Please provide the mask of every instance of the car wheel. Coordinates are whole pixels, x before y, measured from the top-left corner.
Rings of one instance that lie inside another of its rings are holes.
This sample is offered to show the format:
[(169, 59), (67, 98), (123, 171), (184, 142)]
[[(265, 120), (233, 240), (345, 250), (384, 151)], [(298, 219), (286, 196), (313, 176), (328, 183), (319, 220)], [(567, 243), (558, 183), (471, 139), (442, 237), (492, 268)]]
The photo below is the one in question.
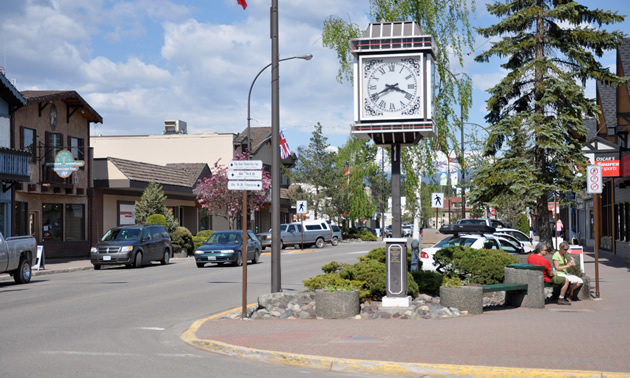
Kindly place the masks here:
[(239, 250), (237, 257), (237, 259), (235, 263), (236, 266), (241, 266), (243, 265), (243, 261), (241, 252)]
[(280, 242), (280, 248), (281, 250), (285, 248), (285, 246), (282, 240)]
[(323, 238), (319, 238), (317, 239), (315, 244), (317, 248), (323, 248), (325, 244), (325, 242)]
[(259, 262), (260, 256), (260, 252), (261, 251), (257, 250), (255, 251), (255, 255), (253, 259), (252, 260), (252, 264), (257, 264)]
[(14, 275), (14, 279), (17, 284), (22, 284), (30, 282), (32, 274), (31, 267), (30, 263), (22, 256), (19, 261), (18, 268)]
[(170, 252), (167, 248), (164, 252), (164, 254), (162, 260), (160, 260), (160, 262), (162, 265), (166, 265), (169, 264), (170, 258)]
[(338, 244), (338, 239), (337, 237), (333, 237), (332, 240), (331, 244), (334, 246), (337, 246)]
[(140, 252), (136, 253), (133, 266), (134, 268), (138, 268), (142, 267), (142, 254), (143, 253)]
[(263, 252), (266, 248), (266, 246), (261, 246), (261, 250), (263, 250)]
[(101, 265), (95, 264), (94, 266), (94, 270), (99, 270), (101, 269)]
[(202, 268), (206, 265), (203, 263), (196, 263), (196, 265), (198, 268)]

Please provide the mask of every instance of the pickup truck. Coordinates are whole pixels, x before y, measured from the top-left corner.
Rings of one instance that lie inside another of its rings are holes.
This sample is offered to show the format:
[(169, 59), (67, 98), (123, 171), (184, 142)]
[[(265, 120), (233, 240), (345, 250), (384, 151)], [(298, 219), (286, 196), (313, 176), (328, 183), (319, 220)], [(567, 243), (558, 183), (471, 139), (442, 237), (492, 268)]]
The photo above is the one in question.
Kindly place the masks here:
[[(308, 246), (314, 245), (318, 248), (324, 247), (325, 243), (332, 243), (332, 231), (329, 226), (325, 222), (313, 221), (304, 222), (303, 245)], [(281, 249), (291, 245), (297, 248), (302, 244), (302, 224), (298, 222), (287, 224), (282, 224), (280, 228), (281, 234)], [(262, 250), (268, 246), (271, 247), (271, 230), (267, 233), (256, 234), (261, 243)]]
[(31, 267), (34, 263), (37, 257), (37, 251), (36, 240), (31, 236), (16, 236), (5, 239), (0, 232), (0, 273), (8, 273), (12, 276), (17, 284), (28, 283), (31, 279)]

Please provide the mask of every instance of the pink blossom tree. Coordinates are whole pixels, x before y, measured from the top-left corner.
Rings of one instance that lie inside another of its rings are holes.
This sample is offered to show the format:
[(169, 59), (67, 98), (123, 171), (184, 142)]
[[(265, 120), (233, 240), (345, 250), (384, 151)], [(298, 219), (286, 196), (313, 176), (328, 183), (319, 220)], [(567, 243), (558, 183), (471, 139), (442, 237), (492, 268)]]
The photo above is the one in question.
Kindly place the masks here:
[[(201, 207), (207, 210), (210, 215), (222, 217), (227, 221), (230, 229), (234, 229), (238, 216), (242, 214), (242, 191), (228, 189), (228, 166), (219, 164), (221, 159), (218, 159), (211, 170), (213, 176), (198, 180), (195, 192), (197, 196), (197, 200)], [(269, 173), (263, 169), (262, 184), (262, 189), (259, 191), (248, 191), (248, 200), (247, 206), (249, 211), (258, 211), (264, 203), (268, 201), (271, 188), (271, 177)], [(247, 153), (237, 154), (233, 160), (247, 160)]]

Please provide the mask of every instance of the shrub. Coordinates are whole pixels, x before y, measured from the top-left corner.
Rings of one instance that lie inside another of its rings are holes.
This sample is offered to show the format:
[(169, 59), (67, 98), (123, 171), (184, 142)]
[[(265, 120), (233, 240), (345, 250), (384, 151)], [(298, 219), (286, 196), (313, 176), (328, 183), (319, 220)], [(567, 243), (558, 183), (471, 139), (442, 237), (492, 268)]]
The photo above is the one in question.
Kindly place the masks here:
[(439, 296), (439, 288), (442, 284), (443, 280), (443, 277), (440, 273), (428, 271), (421, 271), (411, 272), (413, 279), (418, 286), (420, 293), (422, 293), (434, 296)]
[(358, 238), (359, 238), (364, 241), (377, 241), (377, 237), (369, 231), (365, 230), (359, 230), (358, 235), (357, 233)]
[(200, 246), (206, 242), (209, 238), (215, 231), (213, 230), (202, 230), (197, 233), (197, 235), (192, 238), (195, 250)]
[(343, 263), (339, 263), (335, 261), (331, 261), (331, 262), (326, 264), (322, 267), (322, 271), (325, 273), (338, 273), (349, 264)]
[(364, 281), (365, 292), (361, 292), (360, 296), (361, 300), (366, 300), (370, 299), (375, 300), (380, 300), (386, 293), (386, 265), (373, 259), (365, 259), (352, 265), (349, 265), (339, 272), (340, 277), (349, 280)]
[(179, 250), (183, 248), (187, 250), (188, 254), (192, 254), (194, 246), (193, 239), (191, 232), (185, 227), (177, 227), (171, 234), (172, 244), (174, 250)]
[(315, 276), (303, 281), (304, 286), (310, 291), (314, 291), (320, 289), (328, 291), (335, 291), (352, 290), (356, 289), (361, 291), (364, 283), (360, 281), (349, 280), (343, 278), (337, 273), (327, 273), (325, 274)]
[(167, 225), (166, 218), (164, 215), (160, 214), (153, 214), (146, 218), (145, 224), (150, 225), (161, 225), (165, 227), (166, 229)]
[[(462, 286), (462, 283), (459, 277), (455, 276), (456, 277), (446, 277), (443, 279), (442, 286), (447, 287), (458, 287)], [(439, 288), (438, 291), (439, 293)]]
[(472, 249), (468, 247), (463, 247), (456, 246), (443, 249), (437, 252), (434, 258), (439, 263), (443, 273), (450, 277), (458, 277), (462, 280), (468, 283), (489, 284), (501, 283), (504, 279), (504, 269), (506, 265), (520, 262), (517, 257), (509, 254), (504, 251), (495, 249)]
[(381, 248), (377, 248), (373, 249), (366, 254), (366, 255), (359, 257), (359, 260), (362, 261), (368, 259), (375, 260), (384, 264), (386, 263), (386, 248), (382, 247)]
[(526, 234), (527, 235), (529, 235), (529, 225), (528, 218), (526, 214), (519, 214), (517, 222), (517, 229)]

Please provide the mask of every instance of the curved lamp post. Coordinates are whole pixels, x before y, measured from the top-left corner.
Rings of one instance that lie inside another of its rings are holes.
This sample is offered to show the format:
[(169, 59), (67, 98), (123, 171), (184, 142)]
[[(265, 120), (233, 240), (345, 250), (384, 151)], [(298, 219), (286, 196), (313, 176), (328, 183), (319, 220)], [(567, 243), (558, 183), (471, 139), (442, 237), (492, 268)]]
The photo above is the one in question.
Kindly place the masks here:
[[(279, 140), (279, 125), (273, 120), (277, 120), (279, 110), (277, 106), (278, 98), (278, 72), (277, 67), (279, 62), (294, 59), (312, 60), (312, 54), (307, 54), (303, 55), (279, 59), (275, 59), (260, 70), (251, 83), (248, 96), (247, 127), (248, 149), (248, 159), (251, 159), (251, 129), (250, 125), (251, 121), (251, 95), (254, 84), (260, 75), (268, 68), (275, 64), (272, 73), (272, 158), (272, 196), (271, 200), (272, 228), (272, 240), (271, 251), (272, 255), (271, 270), (271, 280), (272, 292), (278, 292), (281, 290), (280, 285), (280, 201), (279, 195), (280, 177)], [(243, 294), (243, 313), (245, 313), (245, 299), (247, 295)], [(246, 198), (247, 192), (244, 192), (244, 206), (246, 206)], [(244, 294), (246, 289), (244, 285)], [(274, 48), (271, 49), (273, 54)]]

